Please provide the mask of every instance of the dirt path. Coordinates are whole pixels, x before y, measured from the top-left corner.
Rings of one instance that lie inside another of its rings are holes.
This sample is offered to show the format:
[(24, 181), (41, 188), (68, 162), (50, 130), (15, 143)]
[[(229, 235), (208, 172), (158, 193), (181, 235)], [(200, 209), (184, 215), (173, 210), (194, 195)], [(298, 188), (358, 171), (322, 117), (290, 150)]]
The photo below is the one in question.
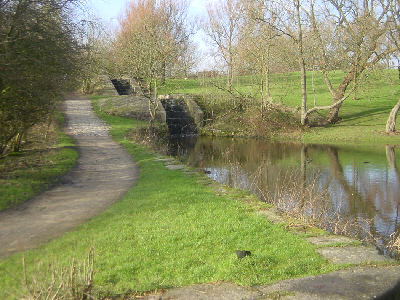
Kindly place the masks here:
[(77, 166), (66, 176), (61, 179), (61, 184), (47, 191), (24, 204), (15, 208), (0, 212), (0, 256), (4, 257), (16, 252), (35, 247), (39, 244), (56, 237), (82, 223), (101, 212), (113, 203), (119, 200), (133, 185), (138, 174), (138, 169), (129, 154), (124, 151), (122, 147), (112, 140), (108, 133), (108, 126), (96, 117), (93, 112), (90, 100), (84, 99), (77, 95), (70, 95), (64, 103), (64, 108), (67, 119), (67, 134), (71, 135), (76, 141), (79, 154)]

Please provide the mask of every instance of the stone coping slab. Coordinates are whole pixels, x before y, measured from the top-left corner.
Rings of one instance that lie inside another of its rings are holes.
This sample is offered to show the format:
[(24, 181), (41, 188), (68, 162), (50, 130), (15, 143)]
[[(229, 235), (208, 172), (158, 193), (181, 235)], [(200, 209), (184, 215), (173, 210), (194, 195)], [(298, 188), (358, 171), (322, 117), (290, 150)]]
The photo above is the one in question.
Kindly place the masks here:
[[(321, 275), (295, 279), (282, 281), (271, 285), (256, 287), (260, 291), (264, 294), (264, 299), (277, 299), (318, 300), (322, 299), (326, 300), (357, 299), (370, 299), (382, 293), (396, 284), (400, 276), (400, 266), (392, 266), (379, 268), (369, 267), (361, 267), (348, 270), (343, 270)], [(282, 296), (276, 298), (277, 294)], [(275, 298), (271, 297), (275, 294)]]
[(277, 299), (286, 300), (290, 299), (303, 300), (341, 300), (372, 299), (394, 286), (399, 279), (400, 273), (400, 266), (391, 266), (387, 267), (360, 267), (348, 270), (342, 270), (316, 276), (312, 276), (281, 281), (276, 283), (248, 288), (225, 282), (209, 283), (169, 289), (163, 293), (138, 297), (137, 299), (156, 300), (240, 300), (256, 300)]
[(184, 165), (166, 165), (165, 167), (170, 170), (181, 170), (186, 168), (186, 166)]
[(360, 264), (373, 263), (388, 262), (395, 261), (382, 255), (378, 251), (378, 250), (371, 246), (348, 246), (346, 247), (329, 247), (316, 249), (317, 252), (330, 261), (334, 264)]
[(320, 236), (307, 238), (308, 241), (315, 245), (326, 245), (338, 243), (354, 243), (359, 241), (352, 239), (348, 237), (336, 235), (323, 235), (325, 236)]
[(249, 288), (241, 287), (237, 285), (230, 283), (222, 282), (217, 283), (208, 283), (178, 288), (174, 288), (167, 291), (161, 295), (153, 295), (145, 297), (142, 299), (151, 300), (231, 300), (254, 299), (259, 299), (262, 295), (259, 291)]

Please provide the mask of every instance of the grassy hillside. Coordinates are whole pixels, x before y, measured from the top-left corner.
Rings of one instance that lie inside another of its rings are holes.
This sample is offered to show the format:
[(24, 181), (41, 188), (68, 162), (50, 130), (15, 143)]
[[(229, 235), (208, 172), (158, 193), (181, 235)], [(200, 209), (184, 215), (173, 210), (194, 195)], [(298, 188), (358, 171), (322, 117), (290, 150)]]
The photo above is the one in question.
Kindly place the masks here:
[[(300, 133), (297, 129), (290, 132), (280, 133), (278, 139), (291, 139), (296, 138), (304, 142), (340, 144), (347, 143), (377, 143), (400, 144), (400, 136), (387, 136), (384, 132), (387, 117), (391, 109), (400, 97), (400, 83), (397, 70), (376, 70), (368, 73), (361, 79), (356, 98), (352, 95), (344, 102), (339, 115), (342, 119), (339, 123), (331, 126), (303, 129)], [(227, 94), (215, 87), (215, 85), (224, 86), (224, 78), (204, 79), (169, 79), (164, 87), (160, 88), (160, 93), (184, 93), (204, 95), (206, 103), (212, 101), (214, 106), (227, 107)], [(300, 75), (298, 72), (282, 74), (271, 74), (271, 88), (272, 102), (299, 109), (301, 100)], [(331, 96), (320, 73), (308, 72), (308, 109), (315, 105), (319, 106), (331, 104)], [(256, 105), (260, 95), (260, 76), (240, 76), (235, 79), (235, 88), (241, 95), (251, 95), (249, 106)], [(337, 71), (330, 74), (332, 80), (335, 86), (339, 84), (343, 76), (343, 72)], [(225, 117), (224, 122), (229, 123), (230, 119)], [(266, 137), (272, 132), (265, 132)], [(242, 112), (231, 112), (238, 115)], [(319, 112), (322, 117), (325, 112)], [(218, 127), (218, 123), (212, 125)]]

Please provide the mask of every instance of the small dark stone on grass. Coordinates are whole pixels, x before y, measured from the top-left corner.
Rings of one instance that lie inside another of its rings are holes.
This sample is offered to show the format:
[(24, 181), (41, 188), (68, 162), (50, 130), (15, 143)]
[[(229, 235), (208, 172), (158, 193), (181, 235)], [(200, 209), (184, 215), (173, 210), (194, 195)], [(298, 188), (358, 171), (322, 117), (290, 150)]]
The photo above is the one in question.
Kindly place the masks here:
[(247, 256), (250, 256), (251, 254), (251, 252), (246, 250), (235, 250), (236, 256), (237, 254), (238, 259), (241, 259)]

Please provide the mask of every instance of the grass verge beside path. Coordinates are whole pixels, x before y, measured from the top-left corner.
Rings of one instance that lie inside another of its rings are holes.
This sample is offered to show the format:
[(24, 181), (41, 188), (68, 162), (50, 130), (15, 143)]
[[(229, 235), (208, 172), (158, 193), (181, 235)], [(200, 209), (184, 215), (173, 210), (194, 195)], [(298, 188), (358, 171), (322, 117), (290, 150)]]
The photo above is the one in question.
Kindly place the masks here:
[[(112, 126), (111, 134), (134, 158), (140, 168), (140, 175), (136, 184), (123, 198), (98, 217), (59, 238), (37, 249), (14, 255), (0, 262), (0, 299), (6, 298), (4, 293), (17, 291), (23, 283), (21, 258), (24, 254), (28, 267), (28, 278), (39, 271), (34, 267), (41, 261), (43, 272), (48, 264), (54, 261), (60, 266), (69, 264), (72, 257), (82, 261), (92, 246), (95, 252), (95, 264), (94, 287), (103, 295), (112, 295), (147, 291), (206, 282), (228, 281), (247, 286), (267, 283), (283, 279), (320, 273), (334, 270), (333, 266), (324, 260), (315, 252), (315, 248), (301, 237), (285, 230), (283, 226), (273, 225), (263, 217), (253, 212), (262, 204), (254, 201), (253, 205), (243, 202), (243, 198), (252, 198), (245, 192), (234, 190), (230, 193), (217, 195), (211, 186), (205, 184), (206, 178), (201, 174), (188, 175), (181, 171), (173, 171), (166, 169), (162, 162), (154, 161), (155, 155), (150, 154), (149, 150), (127, 139), (126, 134), (133, 128), (142, 124), (134, 120), (97, 113)], [(241, 260), (237, 259), (235, 253), (237, 249), (250, 250), (252, 255)]]
[(0, 211), (26, 201), (42, 191), (46, 190), (50, 185), (56, 183), (59, 177), (64, 174), (74, 166), (78, 156), (77, 151), (70, 147), (75, 146), (74, 141), (59, 130), (65, 121), (60, 113), (57, 116), (57, 122), (53, 122), (50, 126), (43, 124), (36, 126), (29, 132), (28, 138), (30, 141), (21, 152), (12, 154), (0, 160)]

